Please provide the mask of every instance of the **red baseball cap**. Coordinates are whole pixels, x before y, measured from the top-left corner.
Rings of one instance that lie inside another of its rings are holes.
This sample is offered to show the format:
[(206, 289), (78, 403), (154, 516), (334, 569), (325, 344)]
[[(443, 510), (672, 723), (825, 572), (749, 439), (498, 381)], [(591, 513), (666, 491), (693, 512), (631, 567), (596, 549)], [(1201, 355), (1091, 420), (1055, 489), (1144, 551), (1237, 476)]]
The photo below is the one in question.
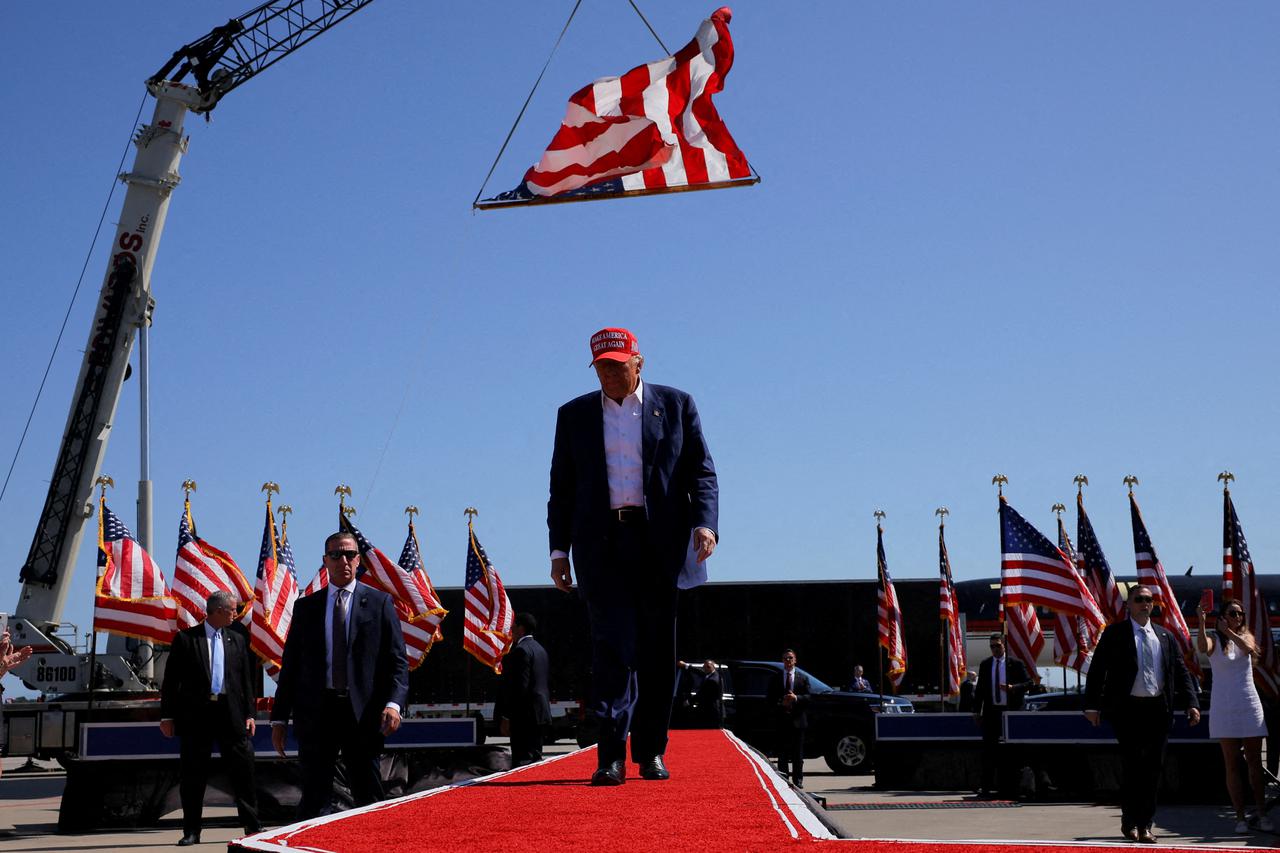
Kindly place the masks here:
[(592, 364), (603, 359), (624, 362), (639, 354), (637, 338), (629, 330), (622, 328), (604, 328), (592, 335), (590, 339), (590, 347), (592, 355)]

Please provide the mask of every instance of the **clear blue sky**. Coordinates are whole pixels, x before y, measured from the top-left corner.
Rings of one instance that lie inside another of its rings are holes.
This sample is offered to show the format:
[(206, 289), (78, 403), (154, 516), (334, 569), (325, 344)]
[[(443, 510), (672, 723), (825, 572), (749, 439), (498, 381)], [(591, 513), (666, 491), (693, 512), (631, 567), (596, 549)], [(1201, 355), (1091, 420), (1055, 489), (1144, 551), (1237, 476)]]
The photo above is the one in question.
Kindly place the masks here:
[[(717, 106), (764, 181), (758, 188), (473, 215), (468, 206), (572, 4), (380, 1), (227, 97), (208, 124), (196, 118), (152, 280), (157, 306), (152, 338), (156, 559), (171, 570), (184, 477), (199, 481), (194, 507), (201, 533), (253, 571), (262, 527), (261, 483), (280, 481), (304, 584), (318, 564), (322, 537), (336, 526), (334, 484), (351, 483), (364, 533), (394, 555), (404, 539), (404, 505), (417, 504), (426, 565), (438, 586), (462, 583), (466, 506), (479, 507), (478, 533), (509, 586), (548, 582), (544, 499), (556, 406), (592, 387), (586, 338), (603, 325), (627, 325), (640, 336), (648, 378), (695, 394), (721, 477), (721, 541), (710, 570), (717, 580), (873, 578), (875, 508), (885, 509), (889, 567), (901, 579), (935, 576), (935, 507), (950, 506), (949, 549), (958, 579), (995, 576), (999, 562), (994, 472), (1007, 473), (1012, 505), (1050, 534), (1053, 502), (1072, 503), (1074, 474), (1088, 474), (1087, 507), (1113, 567), (1128, 575), (1134, 567), (1122, 476), (1133, 472), (1154, 541), (1169, 571), (1221, 572), (1221, 469), (1236, 472), (1235, 500), (1261, 571), (1280, 565), (1276, 289), (1280, 258), (1279, 7), (1273, 3), (923, 3), (733, 4), (737, 61)], [(0, 454), (7, 468), (149, 75), (178, 47), (242, 11), (248, 2), (138, 2), (11, 6), (0, 32), (0, 110), (7, 124), (1, 216), (6, 310)], [(624, 0), (587, 0), (489, 187), (511, 188), (554, 132), (572, 90), (662, 55)], [(70, 400), (106, 256), (98, 247), (1, 512), (11, 611)], [(116, 479), (111, 505), (132, 523), (138, 464), (136, 383), (127, 384), (104, 469)], [(685, 43), (714, 6), (649, 0), (643, 7), (671, 49)], [(95, 552), (87, 536), (65, 618), (88, 625)]]

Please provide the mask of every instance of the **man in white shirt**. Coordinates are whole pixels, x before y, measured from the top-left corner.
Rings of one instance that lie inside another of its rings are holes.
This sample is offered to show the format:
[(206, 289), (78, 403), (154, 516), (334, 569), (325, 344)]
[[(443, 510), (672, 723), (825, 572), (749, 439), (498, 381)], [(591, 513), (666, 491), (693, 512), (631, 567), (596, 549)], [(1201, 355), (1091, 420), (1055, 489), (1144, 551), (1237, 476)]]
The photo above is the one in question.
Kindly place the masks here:
[(234, 593), (218, 590), (206, 599), (206, 621), (177, 633), (172, 641), (161, 687), (161, 732), (166, 737), (180, 737), (180, 794), (183, 811), (183, 835), (177, 846), (199, 844), (202, 820), (202, 810), (213, 743), (217, 743), (231, 785), (241, 824), (249, 834), (260, 830), (254, 781), (254, 753), (251, 739), (255, 732), (255, 667), (244, 631), (232, 624), (241, 608)]
[(1132, 586), (1127, 599), (1128, 619), (1107, 626), (1094, 650), (1086, 687), (1086, 717), (1095, 727), (1104, 718), (1111, 724), (1121, 751), (1123, 777), (1121, 782), (1122, 834), (1127, 840), (1155, 844), (1152, 826), (1165, 753), (1175, 709), (1185, 709), (1190, 725), (1197, 725), (1200, 717), (1196, 687), (1173, 635), (1162, 626), (1151, 621), (1154, 594), (1149, 586)]
[(634, 334), (623, 328), (605, 328), (590, 337), (590, 350), (600, 388), (566, 403), (558, 412), (550, 479), (548, 519), (552, 580), (560, 590), (572, 590), (576, 571), (579, 592), (587, 603), (592, 639), (592, 684), (587, 709), (599, 729), (598, 766), (592, 785), (618, 785), (624, 783), (627, 738), (643, 779), (669, 779), (664, 757), (676, 676), (675, 631), (678, 592), (706, 581), (705, 561), (718, 544), (718, 485), (694, 400), (678, 389), (641, 382), (643, 363)]
[[(988, 640), (992, 655), (980, 664), (977, 684), (973, 693), (973, 715), (981, 728), (983, 741), (981, 795), (993, 796), (999, 788), (1001, 758), (1000, 745), (1004, 712), (1011, 710), (1021, 710), (1026, 692), (1035, 682), (1025, 664), (1005, 654), (1005, 637), (1000, 633), (993, 633)], [(1016, 755), (1006, 755), (1004, 763), (1017, 767)], [(1013, 787), (1007, 779), (1003, 788)]]
[(354, 534), (342, 530), (326, 539), (323, 563), (328, 575), (328, 586), (296, 601), (271, 715), (273, 745), (279, 755), (285, 755), (287, 723), (293, 718), (302, 773), (302, 797), (297, 811), (300, 820), (331, 812), (335, 763), (341, 753), (356, 806), (379, 801), (383, 795), (379, 763), (385, 737), (400, 728), (400, 712), (408, 698), (408, 670), (400, 624), (391, 596), (355, 580), (361, 556)]

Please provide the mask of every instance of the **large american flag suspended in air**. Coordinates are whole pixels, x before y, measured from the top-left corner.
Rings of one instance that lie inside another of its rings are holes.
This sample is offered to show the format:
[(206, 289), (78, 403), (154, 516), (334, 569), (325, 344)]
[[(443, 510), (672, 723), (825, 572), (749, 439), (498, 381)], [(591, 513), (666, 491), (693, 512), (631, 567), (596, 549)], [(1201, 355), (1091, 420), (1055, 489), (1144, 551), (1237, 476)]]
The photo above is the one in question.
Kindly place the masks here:
[(1082, 490), (1077, 493), (1077, 536), (1080, 550), (1077, 556), (1081, 572), (1107, 624), (1127, 619), (1127, 607), (1108, 562), (1103, 553), (1083, 504)]
[(183, 628), (194, 626), (205, 618), (205, 607), (208, 596), (219, 589), (235, 594), (242, 607), (238, 619), (251, 613), (254, 591), (239, 567), (231, 556), (200, 538), (196, 532), (190, 509), (190, 503), (186, 500), (179, 526), (178, 545), (172, 591), (178, 606), (178, 626)]
[(1179, 603), (1173, 592), (1161, 563), (1157, 555), (1133, 493), (1129, 491), (1129, 498), (1138, 583), (1151, 588), (1155, 604), (1159, 605), (1160, 609), (1156, 620), (1172, 633), (1189, 668), (1198, 677), (1202, 675), (1199, 659)]
[(442, 607), (423, 571), (412, 572), (396, 564), (383, 552), (374, 546), (354, 525), (345, 513), (340, 512), (340, 530), (349, 533), (355, 538), (361, 557), (359, 581), (384, 592), (392, 597), (400, 623), (410, 669), (415, 669), (422, 663), (434, 640), (437, 629), (446, 612)]
[(170, 643), (177, 628), (177, 606), (167, 587), (160, 568), (136, 540), (128, 529), (106, 505), (103, 496), (99, 501), (98, 577), (95, 597), (94, 630), (161, 643)]
[(1089, 632), (1097, 632), (1104, 624), (1104, 618), (1087, 587), (1067, 556), (1012, 508), (1005, 497), (1000, 496), (1002, 603), (1006, 605), (1023, 603), (1043, 606), (1055, 611), (1082, 617)]
[[(1087, 672), (1091, 651), (1097, 640), (1096, 632), (1091, 636), (1083, 619), (1063, 612), (1054, 612), (1054, 659), (1061, 666), (1083, 673)], [(1079, 561), (1060, 515), (1057, 522), (1058, 532), (1058, 547), (1078, 571)]]
[(514, 615), (511, 604), (496, 570), (490, 563), (469, 521), (465, 579), (465, 603), (463, 648), (496, 673), (502, 673), (501, 659), (511, 645), (511, 634)]
[(944, 536), (944, 526), (939, 525), (940, 600), (940, 615), (946, 647), (946, 659), (945, 663), (946, 683), (943, 688), (943, 695), (947, 697), (958, 695), (967, 667), (963, 629)]
[(877, 568), (878, 574), (877, 615), (878, 643), (886, 652), (888, 667), (885, 672), (895, 689), (903, 682), (907, 668), (907, 654), (903, 634), (902, 614), (894, 585), (888, 569), (884, 550), (882, 525), (877, 524)]
[(268, 498), (264, 528), (255, 582), (253, 614), (250, 629), (250, 648), (263, 660), (269, 674), (274, 676), (279, 670), (284, 645), (291, 623), (294, 604), (298, 596), (298, 588), (291, 551), (287, 551), (289, 562), (283, 560), (271, 504)]
[(530, 168), (519, 188), (474, 204), (481, 209), (550, 201), (579, 200), (753, 184), (759, 182), (714, 106), (712, 96), (722, 90), (735, 56), (728, 25), (733, 13), (723, 6), (701, 25), (692, 41), (672, 56), (639, 66), (618, 77), (602, 78), (571, 95), (564, 120), (538, 164)]
[(1254, 663), (1254, 678), (1256, 687), (1272, 700), (1280, 696), (1280, 663), (1271, 630), (1268, 608), (1257, 582), (1255, 569), (1229, 490), (1224, 489), (1223, 596), (1240, 602), (1245, 609), (1247, 624), (1260, 650), (1259, 658)]

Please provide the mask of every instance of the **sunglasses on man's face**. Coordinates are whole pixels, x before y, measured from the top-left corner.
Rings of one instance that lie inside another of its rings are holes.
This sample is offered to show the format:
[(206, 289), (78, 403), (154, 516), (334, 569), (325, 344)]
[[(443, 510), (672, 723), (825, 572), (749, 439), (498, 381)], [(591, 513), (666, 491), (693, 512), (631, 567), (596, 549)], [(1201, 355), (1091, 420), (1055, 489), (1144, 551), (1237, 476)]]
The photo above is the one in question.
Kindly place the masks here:
[(1153, 597), (1149, 595), (1136, 595), (1132, 597), (1132, 601), (1136, 603), (1150, 603), (1153, 601)]
[(360, 551), (351, 549), (344, 549), (342, 550), (331, 550), (326, 552), (326, 556), (331, 559), (337, 560), (341, 559), (350, 560), (357, 558)]
[(1230, 610), (1226, 612), (1226, 616), (1230, 618), (1243, 618), (1243, 612), (1238, 610)]

